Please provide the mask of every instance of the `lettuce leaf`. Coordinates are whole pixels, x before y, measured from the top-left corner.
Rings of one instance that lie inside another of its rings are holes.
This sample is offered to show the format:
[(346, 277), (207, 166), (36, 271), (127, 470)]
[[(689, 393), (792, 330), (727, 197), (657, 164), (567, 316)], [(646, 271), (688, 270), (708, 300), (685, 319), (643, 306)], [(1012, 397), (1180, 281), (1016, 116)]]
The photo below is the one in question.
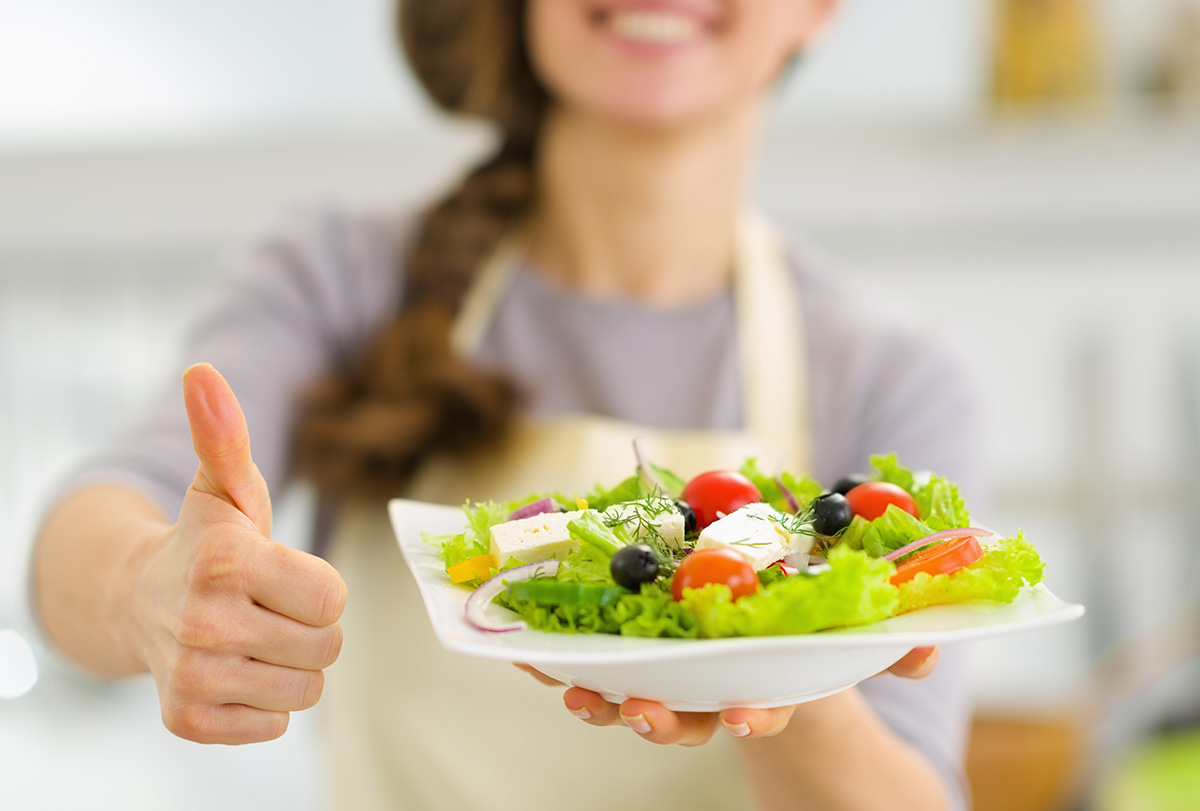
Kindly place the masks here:
[(700, 589), (687, 589), (680, 604), (694, 614), (702, 637), (749, 636), (800, 634), (831, 628), (868, 624), (894, 615), (898, 602), (898, 590), (888, 582), (895, 569), (890, 563), (873, 558), (862, 552), (839, 547), (830, 552), (828, 570), (818, 574), (800, 574), (765, 586), (757, 593), (734, 602), (729, 588), (722, 584), (709, 584)]
[(546, 631), (573, 633), (610, 633), (646, 637), (697, 638), (699, 634), (696, 618), (679, 603), (674, 601), (669, 591), (653, 584), (642, 586), (641, 593), (624, 596), (613, 606), (560, 605), (551, 607), (528, 601), (512, 601), (507, 604), (533, 628)]
[(610, 565), (610, 558), (598, 549), (590, 544), (581, 544), (580, 548), (563, 559), (560, 564), (556, 578), (560, 581), (590, 583), (603, 583), (610, 584), (614, 582), (611, 576)]
[(870, 458), (871, 465), (875, 468), (878, 474), (878, 480), (896, 485), (912, 494), (915, 486), (915, 478), (912, 472), (899, 464), (896, 454), (876, 455)]
[(504, 503), (490, 501), (484, 502), (468, 502), (462, 507), (467, 518), (467, 527), (465, 531), (456, 535), (422, 535), (423, 541), (438, 548), (443, 562), (447, 568), (477, 555), (490, 554), (490, 530), (492, 526), (506, 522), (509, 513), (521, 506), (539, 497), (535, 496), (530, 498)]
[(585, 496), (589, 508), (602, 511), (615, 504), (630, 501), (639, 500), (651, 494), (641, 478), (636, 474), (623, 480), (611, 488), (605, 488), (598, 482), (592, 492)]
[(1010, 602), (1024, 585), (1035, 585), (1042, 580), (1044, 563), (1031, 543), (1026, 540), (1022, 531), (1015, 537), (984, 546), (984, 556), (974, 564), (947, 575), (932, 576), (926, 573), (919, 573), (911, 580), (898, 586), (900, 594), (898, 614), (933, 605), (977, 601)]
[[(758, 465), (758, 460), (752, 457), (746, 460), (738, 472), (750, 479), (763, 495), (763, 499), (774, 508), (786, 513), (792, 512), (785, 496), (773, 477), (762, 472)], [(779, 477), (782, 482), (795, 497), (802, 511), (825, 490), (821, 484), (807, 475), (799, 477), (784, 471)]]
[(913, 495), (922, 519), (932, 530), (937, 531), (948, 529), (970, 527), (971, 517), (957, 487), (946, 479), (932, 474), (927, 484), (917, 489)]
[(895, 454), (871, 456), (871, 464), (877, 469), (879, 480), (900, 486), (913, 496), (922, 520), (934, 532), (952, 528), (962, 528), (970, 526), (970, 515), (956, 485), (945, 478), (935, 474), (919, 477), (910, 470), (900, 465)]
[(911, 542), (932, 534), (933, 530), (921, 521), (893, 505), (889, 505), (887, 511), (881, 516), (873, 521), (868, 521), (859, 516), (855, 517), (848, 528), (839, 537), (838, 548), (843, 546), (849, 549), (860, 549), (875, 557), (880, 557)]
[(653, 487), (636, 472), (612, 487), (607, 488), (598, 482), (591, 492), (585, 496), (588, 503), (588, 507), (602, 512), (614, 504), (640, 500), (653, 496), (665, 496), (674, 500), (678, 498), (686, 483), (673, 472), (665, 468), (651, 464), (650, 466), (668, 492), (664, 493)]

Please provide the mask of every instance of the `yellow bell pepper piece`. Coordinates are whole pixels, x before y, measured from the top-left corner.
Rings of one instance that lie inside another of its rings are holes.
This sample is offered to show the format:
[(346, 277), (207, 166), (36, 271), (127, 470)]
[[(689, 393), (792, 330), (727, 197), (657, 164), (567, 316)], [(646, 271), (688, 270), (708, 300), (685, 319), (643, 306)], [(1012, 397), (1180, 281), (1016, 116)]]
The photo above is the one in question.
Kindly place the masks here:
[(477, 580), (486, 580), (493, 569), (497, 569), (494, 557), (489, 554), (483, 554), (465, 560), (446, 569), (447, 573), (453, 583), (458, 584), (466, 583)]

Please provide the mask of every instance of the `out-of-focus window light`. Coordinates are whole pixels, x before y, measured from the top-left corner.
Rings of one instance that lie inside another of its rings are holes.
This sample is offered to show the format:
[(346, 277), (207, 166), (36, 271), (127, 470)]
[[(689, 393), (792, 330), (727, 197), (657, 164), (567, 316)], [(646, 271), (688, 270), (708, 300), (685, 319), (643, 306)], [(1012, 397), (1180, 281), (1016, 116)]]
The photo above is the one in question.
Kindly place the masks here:
[(0, 103), (5, 141), (42, 142), (68, 132), (105, 139), (132, 129), (163, 134), (189, 130), (205, 119), (211, 98), (202, 82), (188, 75), (191, 69), (163, 45), (162, 37), (130, 15), (108, 14), (87, 4), (59, 1), (43, 3), (22, 3), (0, 28)]
[(31, 647), (21, 635), (10, 629), (1, 629), (0, 634), (0, 699), (17, 699), (29, 692), (37, 684), (38, 676), (36, 660)]

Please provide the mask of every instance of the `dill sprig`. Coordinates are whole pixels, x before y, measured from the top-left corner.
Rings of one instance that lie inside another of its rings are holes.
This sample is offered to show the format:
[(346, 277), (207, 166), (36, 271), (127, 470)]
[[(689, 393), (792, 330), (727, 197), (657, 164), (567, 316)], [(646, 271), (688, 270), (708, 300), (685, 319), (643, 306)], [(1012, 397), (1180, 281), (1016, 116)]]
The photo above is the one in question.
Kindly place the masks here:
[(789, 533), (795, 535), (807, 535), (813, 537), (821, 537), (812, 527), (812, 509), (810, 508), (794, 515), (775, 511), (773, 514), (751, 513), (752, 518), (769, 521), (777, 525)]
[(663, 537), (660, 525), (655, 521), (660, 515), (679, 512), (673, 500), (656, 492), (639, 500), (620, 503), (610, 506), (601, 516), (603, 523), (615, 531), (619, 530), (625, 532), (632, 541), (645, 543), (653, 548), (660, 561), (668, 570), (673, 569), (679, 552), (671, 547)]

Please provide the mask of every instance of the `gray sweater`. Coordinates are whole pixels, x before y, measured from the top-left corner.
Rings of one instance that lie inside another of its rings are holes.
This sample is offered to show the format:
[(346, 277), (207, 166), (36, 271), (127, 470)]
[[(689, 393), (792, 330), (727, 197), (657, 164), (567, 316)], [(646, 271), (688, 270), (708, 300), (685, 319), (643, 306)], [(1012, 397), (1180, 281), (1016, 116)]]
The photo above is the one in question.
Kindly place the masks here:
[[(241, 257), (218, 297), (192, 331), (181, 366), (199, 361), (211, 362), (228, 379), (246, 413), (256, 461), (274, 493), (285, 487), (297, 393), (309, 382), (359, 354), (399, 306), (400, 272), (398, 258), (411, 231), (404, 217), (366, 217), (324, 210), (303, 214)], [(499, 309), (479, 360), (510, 375), (528, 393), (530, 409), (540, 414), (597, 413), (664, 428), (732, 428), (740, 425), (739, 368), (732, 290), (688, 307), (660, 308), (623, 300), (595, 300), (555, 285), (528, 268), (520, 271)], [(871, 453), (896, 452), (907, 467), (932, 469), (961, 484), (968, 496), (977, 495), (981, 407), (967, 364), (944, 337), (930, 332), (831, 271), (812, 250), (794, 244), (789, 256), (807, 340), (814, 476), (828, 484), (849, 473), (866, 471)], [(69, 480), (63, 492), (98, 482), (124, 483), (149, 495), (170, 515), (176, 515), (196, 466), (177, 380), (170, 385), (108, 450), (84, 463)], [(934, 676), (915, 682), (884, 675), (860, 686), (884, 722), (923, 751), (946, 775), (960, 807), (965, 804), (961, 767), (968, 708), (962, 653), (948, 650)], [(787, 363), (762, 346), (763, 362)]]

